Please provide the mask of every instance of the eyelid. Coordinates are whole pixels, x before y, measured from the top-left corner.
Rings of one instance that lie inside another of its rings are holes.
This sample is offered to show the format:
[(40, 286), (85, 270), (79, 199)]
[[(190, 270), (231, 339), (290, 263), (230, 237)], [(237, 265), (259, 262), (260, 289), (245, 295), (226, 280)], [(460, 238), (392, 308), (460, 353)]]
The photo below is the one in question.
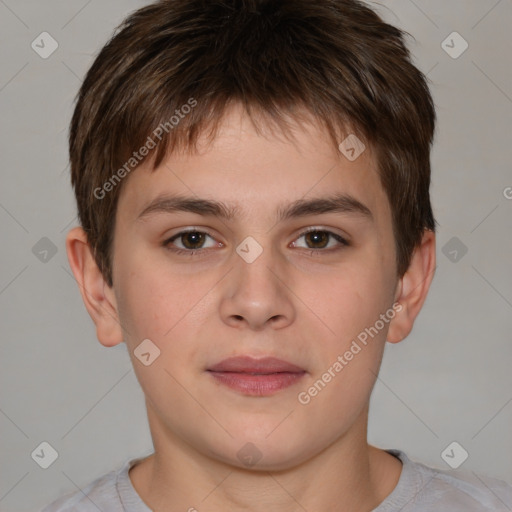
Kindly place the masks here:
[[(189, 233), (199, 233), (204, 234), (208, 236), (214, 240), (216, 240), (215, 236), (209, 231), (205, 228), (191, 226), (180, 231), (170, 237), (167, 237), (162, 243), (162, 245), (167, 246), (172, 242), (177, 239), (178, 239), (183, 235)], [(208, 249), (202, 248), (193, 250), (189, 249), (185, 249), (177, 248), (178, 251), (180, 251), (192, 253), (196, 253)], [(221, 242), (216, 242), (222, 245), (225, 245)]]
[[(336, 240), (340, 246), (347, 246), (351, 245), (350, 240), (347, 236), (338, 233), (328, 228), (320, 226), (312, 226), (302, 231), (294, 240), (294, 241), (311, 232), (322, 232), (326, 233)], [(325, 249), (301, 248), (309, 251), (318, 252), (323, 252), (327, 253), (335, 250), (338, 248), (334, 247), (336, 248)]]
[(339, 237), (344, 239), (348, 244), (349, 240), (348, 236), (344, 235), (332, 230), (331, 228), (320, 226), (313, 226), (305, 229), (306, 230), (301, 231), (297, 238), (311, 232), (324, 232), (335, 235), (339, 236)]

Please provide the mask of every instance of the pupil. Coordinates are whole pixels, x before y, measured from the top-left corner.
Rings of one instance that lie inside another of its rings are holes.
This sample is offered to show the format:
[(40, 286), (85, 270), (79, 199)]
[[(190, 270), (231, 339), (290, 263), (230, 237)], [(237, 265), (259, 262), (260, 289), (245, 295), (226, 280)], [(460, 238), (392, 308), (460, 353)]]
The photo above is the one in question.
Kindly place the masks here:
[(324, 243), (321, 244), (321, 247), (325, 247), (327, 244), (327, 240), (328, 238), (327, 233), (319, 231), (311, 231), (313, 232), (309, 232), (306, 236), (310, 238), (310, 239), (314, 239), (313, 244), (313, 245), (323, 241)]
[[(198, 232), (190, 232), (186, 234), (185, 234), (182, 239), (183, 244), (188, 248), (198, 248), (194, 246), (197, 245), (201, 245), (203, 234)], [(191, 244), (187, 243), (191, 240), (193, 240)]]

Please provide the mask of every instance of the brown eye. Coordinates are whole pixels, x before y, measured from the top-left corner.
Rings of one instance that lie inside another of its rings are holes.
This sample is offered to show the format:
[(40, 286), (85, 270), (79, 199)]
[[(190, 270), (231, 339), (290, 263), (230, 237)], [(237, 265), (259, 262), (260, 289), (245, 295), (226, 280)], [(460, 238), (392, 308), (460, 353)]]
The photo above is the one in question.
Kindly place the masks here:
[(348, 241), (341, 236), (328, 230), (318, 229), (309, 229), (300, 235), (297, 240), (304, 238), (305, 245), (299, 244), (297, 241), (293, 242), (293, 246), (299, 248), (308, 249), (314, 252), (317, 251), (318, 253), (336, 251), (350, 245)]
[(191, 231), (181, 234), (180, 237), (181, 241), (184, 247), (188, 249), (200, 249), (203, 242), (204, 244), (205, 234), (200, 232), (195, 231)]
[[(187, 231), (183, 231), (176, 234), (170, 238), (164, 241), (162, 245), (170, 250), (180, 254), (187, 253), (194, 254), (215, 246), (215, 241), (213, 237), (206, 232), (195, 230), (189, 230)], [(208, 238), (211, 240), (208, 246)]]
[(323, 248), (327, 246), (329, 239), (329, 234), (324, 231), (311, 231), (305, 234), (306, 241), (312, 244), (308, 247), (314, 249)]

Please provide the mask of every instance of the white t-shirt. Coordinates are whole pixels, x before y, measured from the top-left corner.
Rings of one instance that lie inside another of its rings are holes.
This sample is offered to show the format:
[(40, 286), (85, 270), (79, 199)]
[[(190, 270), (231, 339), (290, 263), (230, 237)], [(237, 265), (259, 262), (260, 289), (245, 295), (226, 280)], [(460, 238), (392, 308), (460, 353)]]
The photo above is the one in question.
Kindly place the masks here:
[[(491, 512), (512, 512), (512, 485), (500, 480), (461, 470), (441, 470), (432, 468), (411, 460), (401, 450), (388, 448), (387, 452), (399, 458), (403, 464), (402, 471), (397, 485), (387, 498), (371, 512)], [(120, 467), (95, 480), (81, 491), (76, 491), (60, 498), (44, 508), (41, 512), (116, 512), (152, 512), (137, 493), (132, 484), (128, 473), (129, 469), (142, 458), (128, 460)]]

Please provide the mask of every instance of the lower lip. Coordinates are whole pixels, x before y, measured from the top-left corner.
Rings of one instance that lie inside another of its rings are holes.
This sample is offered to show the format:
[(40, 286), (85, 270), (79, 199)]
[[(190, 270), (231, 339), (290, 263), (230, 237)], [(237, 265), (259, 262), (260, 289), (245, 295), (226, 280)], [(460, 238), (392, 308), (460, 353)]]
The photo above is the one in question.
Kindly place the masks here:
[(247, 373), (221, 372), (210, 371), (213, 377), (219, 382), (235, 390), (247, 395), (258, 396), (268, 396), (275, 392), (288, 387), (298, 382), (304, 376), (305, 372), (297, 373), (286, 372), (261, 375), (255, 375)]

